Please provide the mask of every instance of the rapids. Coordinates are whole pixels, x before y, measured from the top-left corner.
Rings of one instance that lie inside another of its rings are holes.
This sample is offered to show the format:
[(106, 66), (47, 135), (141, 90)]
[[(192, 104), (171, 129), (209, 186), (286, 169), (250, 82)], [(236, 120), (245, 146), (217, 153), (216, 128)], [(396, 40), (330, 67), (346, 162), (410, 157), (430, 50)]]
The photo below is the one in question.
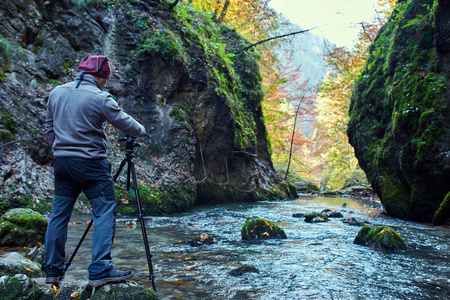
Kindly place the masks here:
[[(290, 201), (270, 201), (199, 207), (191, 212), (161, 217), (146, 217), (146, 228), (150, 246), (158, 296), (162, 299), (352, 299), (448, 299), (450, 291), (450, 229), (392, 218), (384, 214), (379, 201), (344, 198), (303, 197)], [(345, 218), (352, 217), (377, 225), (386, 225), (391, 227), (403, 237), (408, 247), (406, 251), (389, 253), (353, 244), (354, 238), (362, 226), (353, 226), (342, 222), (342, 218), (334, 218), (325, 223), (307, 223), (301, 218), (292, 217), (294, 213), (319, 212), (326, 208), (340, 211)], [(130, 219), (118, 218), (113, 254), (114, 265), (120, 269), (132, 268), (135, 273), (133, 280), (138, 284), (150, 286), (148, 267), (139, 224), (131, 227), (125, 225)], [(256, 243), (242, 241), (240, 231), (247, 216), (257, 216), (274, 222), (285, 230), (288, 238), (284, 240), (272, 240)], [(66, 280), (87, 280), (87, 268), (90, 258), (90, 238), (89, 234), (66, 275)], [(89, 216), (73, 216), (71, 222), (81, 223), (70, 225), (66, 250), (70, 256), (85, 228), (84, 223), (89, 220)], [(218, 243), (209, 246), (193, 247), (184, 241), (202, 233), (219, 237)], [(237, 277), (229, 275), (230, 271), (244, 264), (256, 266), (260, 273), (246, 273)]]

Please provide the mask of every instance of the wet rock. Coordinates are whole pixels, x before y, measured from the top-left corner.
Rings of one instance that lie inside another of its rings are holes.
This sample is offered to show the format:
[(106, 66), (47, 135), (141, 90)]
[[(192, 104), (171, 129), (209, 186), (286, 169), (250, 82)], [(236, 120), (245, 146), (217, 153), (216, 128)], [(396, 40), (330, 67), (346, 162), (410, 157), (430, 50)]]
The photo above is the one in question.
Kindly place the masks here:
[(51, 285), (45, 283), (45, 275), (40, 269), (40, 264), (26, 259), (16, 252), (11, 252), (0, 257), (0, 272), (2, 275), (0, 278), (0, 299), (51, 299), (55, 300), (76, 299), (125, 299), (135, 300), (142, 299), (157, 299), (157, 296), (152, 289), (138, 285), (131, 281), (126, 281), (118, 284), (110, 285), (94, 288), (89, 287), (87, 280), (83, 281), (71, 282), (62, 281), (58, 287)]
[(38, 245), (28, 250), (25, 257), (35, 262), (37, 262), (41, 264), (43, 264), (45, 252), (44, 246), (40, 244), (38, 244)]
[[(150, 288), (140, 286), (130, 281), (125, 281), (127, 282), (111, 285), (106, 285), (100, 288), (93, 289), (88, 287), (84, 293), (84, 294), (88, 294), (92, 290), (92, 292), (89, 298), (95, 300), (123, 299), (136, 300), (154, 300), (158, 299), (156, 293)], [(69, 299), (67, 298), (58, 298), (61, 299)]]
[(51, 292), (47, 293), (38, 288), (31, 278), (23, 274), (18, 274), (10, 276), (6, 275), (0, 277), (0, 299), (52, 299)]
[(0, 220), (0, 245), (11, 246), (21, 246), (30, 247), (36, 245), (37, 242), (41, 243), (43, 242), (48, 221), (40, 214), (30, 209), (20, 208), (12, 209), (3, 214)]
[(327, 216), (329, 218), (343, 218), (343, 217), (342, 213), (338, 212), (339, 211), (334, 211), (327, 209), (326, 209), (322, 211), (321, 214)]
[(255, 266), (251, 265), (242, 265), (231, 271), (230, 272), (229, 274), (232, 276), (240, 276), (246, 273), (251, 273), (251, 272), (260, 274), (259, 273), (259, 271)]
[(365, 221), (360, 221), (353, 217), (349, 218), (346, 218), (341, 221), (344, 223), (346, 223), (350, 225), (359, 226), (363, 226), (369, 223)]
[(13, 276), (19, 274), (30, 276), (43, 276), (43, 272), (41, 270), (41, 265), (38, 263), (25, 258), (17, 252), (11, 252), (3, 255), (0, 259), (0, 270), (2, 275), (6, 275)]
[(218, 239), (215, 237), (211, 235), (205, 234), (200, 234), (200, 235), (193, 238), (189, 241), (189, 244), (194, 247), (199, 247), (204, 245), (208, 245), (215, 244), (218, 242)]
[(326, 222), (328, 221), (328, 217), (324, 214), (316, 212), (313, 212), (305, 216), (305, 222), (309, 223)]
[(241, 231), (242, 239), (245, 240), (281, 239), (285, 239), (287, 238), (286, 234), (282, 228), (276, 225), (273, 222), (254, 216), (247, 218), (245, 222)]
[(360, 230), (354, 240), (354, 244), (372, 247), (378, 249), (394, 251), (397, 250), (406, 250), (406, 245), (401, 236), (391, 228), (387, 226), (380, 226), (378, 227), (366, 225)]
[(305, 216), (305, 214), (303, 213), (295, 213), (294, 212), (293, 217), (300, 218)]

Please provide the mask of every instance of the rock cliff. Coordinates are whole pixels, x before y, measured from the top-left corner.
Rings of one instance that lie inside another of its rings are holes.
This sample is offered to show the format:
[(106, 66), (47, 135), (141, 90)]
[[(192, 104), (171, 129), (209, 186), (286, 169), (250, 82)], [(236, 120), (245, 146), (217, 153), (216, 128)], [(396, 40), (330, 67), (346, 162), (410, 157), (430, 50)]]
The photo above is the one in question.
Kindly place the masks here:
[(399, 1), (387, 24), (382, 28), (373, 44), (363, 72), (356, 81), (351, 101), (348, 134), (350, 142), (355, 149), (357, 158), (388, 213), (398, 217), (427, 222), (442, 223), (449, 219), (450, 211), (444, 204), (444, 198), (450, 190), (450, 117), (449, 110), (450, 92), (449, 88), (450, 62), (450, 0), (435, 0), (407, 1)]
[[(78, 62), (88, 54), (103, 54), (109, 56), (113, 70), (107, 89), (119, 103), (123, 109), (144, 124), (152, 136), (150, 140), (139, 139), (140, 147), (135, 149), (139, 186), (146, 214), (161, 214), (190, 209), (197, 203), (218, 203), (288, 198), (296, 195), (292, 188), (278, 176), (272, 165), (260, 103), (263, 97), (257, 54), (251, 50), (235, 56), (231, 53), (249, 44), (233, 30), (223, 25), (218, 26), (207, 16), (180, 2), (173, 10), (163, 1), (79, 1), (61, 0), (52, 1), (36, 0), (13, 0), (2, 3), (0, 10), (0, 139), (2, 145), (10, 141), (26, 139), (21, 142), (2, 146), (1, 173), (4, 187), (0, 207), (2, 211), (12, 207), (27, 206), (42, 212), (48, 210), (52, 194), (51, 162), (52, 157), (50, 149), (43, 138), (46, 104), (49, 92), (57, 85), (75, 79)], [(117, 141), (118, 133), (109, 127), (109, 158), (115, 171), (124, 156), (123, 147)], [(132, 195), (118, 188), (119, 208), (126, 213), (137, 212)], [(81, 198), (77, 206), (82, 210), (86, 202)], [(121, 176), (118, 185), (123, 185), (125, 178)]]

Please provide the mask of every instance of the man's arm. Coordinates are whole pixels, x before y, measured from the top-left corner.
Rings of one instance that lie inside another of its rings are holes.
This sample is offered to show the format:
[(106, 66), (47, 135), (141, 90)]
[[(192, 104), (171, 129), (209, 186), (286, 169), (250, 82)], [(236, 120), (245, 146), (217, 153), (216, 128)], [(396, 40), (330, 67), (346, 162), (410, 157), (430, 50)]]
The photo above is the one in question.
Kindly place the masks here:
[(146, 132), (145, 127), (138, 122), (132, 117), (126, 113), (120, 108), (115, 100), (110, 96), (105, 98), (102, 109), (103, 114), (107, 122), (113, 125), (114, 127), (128, 135), (135, 137), (139, 137), (145, 135)]
[(47, 113), (45, 123), (45, 128), (47, 137), (47, 141), (52, 149), (53, 145), (55, 139), (55, 135), (53, 127), (53, 115), (51, 110), (48, 106), (47, 111)]

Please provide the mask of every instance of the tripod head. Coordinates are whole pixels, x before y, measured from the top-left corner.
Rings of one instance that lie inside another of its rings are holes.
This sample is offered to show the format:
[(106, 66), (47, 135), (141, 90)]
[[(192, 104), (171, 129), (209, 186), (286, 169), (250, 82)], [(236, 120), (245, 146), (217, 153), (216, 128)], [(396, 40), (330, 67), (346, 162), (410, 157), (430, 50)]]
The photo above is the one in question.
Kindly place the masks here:
[(139, 143), (135, 142), (136, 137), (129, 136), (127, 135), (126, 137), (122, 137), (117, 140), (120, 142), (125, 142), (125, 149), (127, 153), (132, 153), (132, 152), (134, 149), (134, 147), (139, 147), (140, 145)]

